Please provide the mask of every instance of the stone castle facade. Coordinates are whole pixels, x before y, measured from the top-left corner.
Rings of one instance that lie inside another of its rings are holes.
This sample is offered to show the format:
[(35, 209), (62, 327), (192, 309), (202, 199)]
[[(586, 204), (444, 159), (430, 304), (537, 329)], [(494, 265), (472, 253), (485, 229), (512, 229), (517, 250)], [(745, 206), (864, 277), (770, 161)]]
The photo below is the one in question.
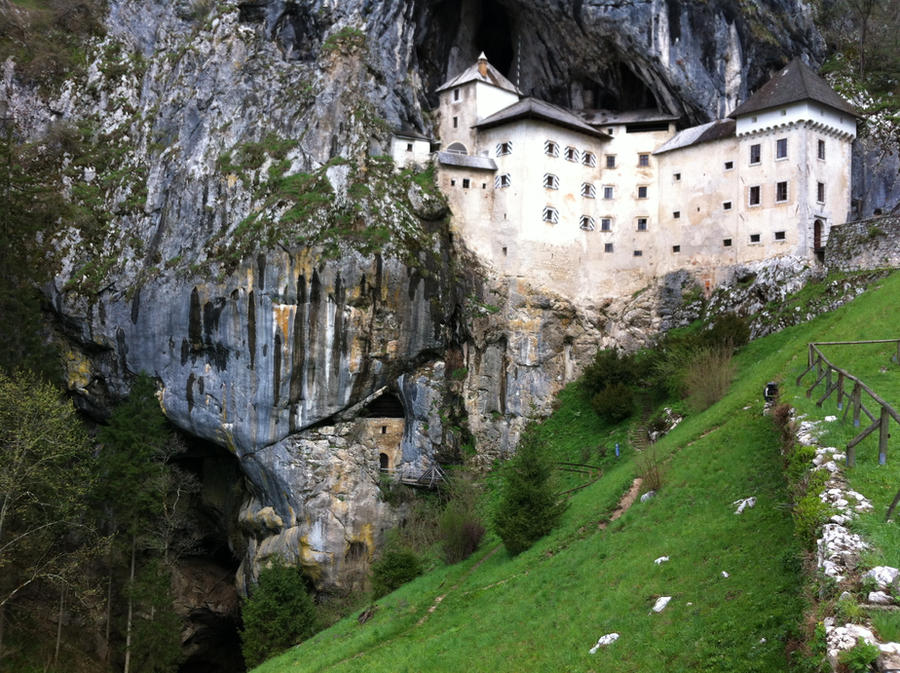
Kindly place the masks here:
[[(578, 113), (526, 96), (481, 56), (474, 65), (439, 87), (438, 130), (442, 150), (436, 153), (439, 185), (448, 198), (453, 215), (452, 226), (464, 245), (499, 273), (557, 293), (582, 306), (594, 305), (600, 299), (634, 292), (667, 273), (686, 268), (710, 288), (724, 267), (787, 255), (821, 260), (830, 227), (846, 221), (850, 206), (851, 143), (856, 133), (856, 112), (811, 69), (796, 58), (725, 119), (677, 131), (674, 117), (648, 110), (627, 112), (587, 111)], [(428, 161), (431, 157), (429, 139), (413, 134), (397, 134), (392, 150), (397, 163)]]

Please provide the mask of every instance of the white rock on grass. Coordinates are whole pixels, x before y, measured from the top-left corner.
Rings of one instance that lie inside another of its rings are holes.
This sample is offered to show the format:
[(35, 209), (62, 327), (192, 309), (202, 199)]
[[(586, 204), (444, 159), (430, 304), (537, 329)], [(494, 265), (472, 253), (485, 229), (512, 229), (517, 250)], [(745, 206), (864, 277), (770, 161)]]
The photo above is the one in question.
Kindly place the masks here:
[(827, 651), (827, 656), (833, 667), (837, 666), (839, 656), (842, 651), (852, 649), (860, 639), (869, 644), (873, 644), (877, 642), (872, 631), (865, 627), (854, 624), (846, 624), (842, 626), (834, 626), (832, 617), (825, 619)]
[(837, 420), (837, 416), (833, 415), (829, 415), (824, 417), (824, 421), (827, 422), (833, 422)]
[(647, 502), (649, 500), (655, 496), (655, 491), (652, 490), (645, 493), (640, 497), (640, 502), (643, 503)]
[(600, 647), (604, 647), (609, 645), (615, 642), (619, 637), (618, 633), (613, 632), (600, 637), (596, 644), (590, 649), (590, 654), (595, 654)]
[(895, 583), (900, 572), (897, 568), (886, 566), (876, 566), (864, 574), (864, 578), (872, 578), (875, 582), (879, 590), (885, 590)]
[(893, 671), (900, 670), (900, 643), (892, 642), (888, 643), (879, 643), (878, 646), (881, 653), (878, 662), (878, 670), (883, 671)]
[(840, 581), (848, 568), (856, 567), (860, 551), (865, 549), (869, 546), (857, 535), (840, 525), (829, 523), (822, 526), (822, 537), (817, 540), (818, 565), (826, 575)]
[(753, 508), (755, 505), (757, 500), (756, 497), (751, 497), (737, 500), (731, 504), (737, 505), (737, 509), (735, 510), (735, 514), (739, 515), (746, 509)]
[(893, 601), (892, 597), (887, 593), (883, 591), (873, 591), (868, 593), (867, 601), (871, 604), (884, 605), (890, 605)]
[(669, 561), (669, 557), (667, 556), (662, 556), (654, 560), (655, 565), (661, 565), (661, 564)]
[(726, 571), (721, 571), (721, 575), (723, 578), (727, 578), (729, 577), (729, 573)]
[(670, 596), (664, 596), (657, 599), (652, 609), (654, 613), (659, 613), (664, 610), (670, 601), (672, 597)]

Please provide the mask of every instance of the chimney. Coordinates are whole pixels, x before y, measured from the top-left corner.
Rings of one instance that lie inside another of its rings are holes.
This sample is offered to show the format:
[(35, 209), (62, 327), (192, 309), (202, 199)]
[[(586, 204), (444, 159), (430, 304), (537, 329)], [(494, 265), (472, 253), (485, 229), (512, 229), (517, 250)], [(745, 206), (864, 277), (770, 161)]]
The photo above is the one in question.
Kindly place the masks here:
[(487, 69), (488, 61), (483, 51), (478, 57), (477, 64), (479, 73), (483, 77), (487, 77)]

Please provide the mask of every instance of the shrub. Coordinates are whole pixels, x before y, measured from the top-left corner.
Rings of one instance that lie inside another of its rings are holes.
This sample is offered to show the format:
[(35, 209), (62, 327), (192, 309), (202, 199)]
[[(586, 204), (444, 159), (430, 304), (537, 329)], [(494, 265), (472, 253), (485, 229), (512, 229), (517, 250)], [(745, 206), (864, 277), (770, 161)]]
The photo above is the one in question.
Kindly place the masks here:
[(592, 407), (599, 416), (610, 423), (616, 423), (627, 418), (632, 414), (634, 406), (632, 388), (622, 383), (614, 383), (608, 385), (602, 390), (594, 395), (591, 400)]
[(731, 348), (720, 346), (700, 349), (690, 361), (685, 370), (684, 379), (688, 405), (695, 411), (701, 411), (706, 409), (723, 397), (729, 387), (734, 374), (734, 368)]
[(857, 644), (852, 648), (841, 652), (838, 658), (839, 662), (851, 673), (867, 673), (872, 665), (878, 658), (880, 651), (877, 645), (871, 644), (858, 640)]
[(636, 383), (641, 377), (641, 364), (636, 356), (621, 354), (614, 349), (602, 349), (597, 351), (593, 361), (585, 368), (583, 380), (585, 386), (590, 392), (598, 393), (611, 384), (629, 384)]
[(241, 637), (243, 654), (247, 664), (253, 666), (273, 654), (307, 638), (315, 632), (316, 624), (315, 607), (308, 593), (306, 583), (299, 569), (285, 564), (279, 559), (271, 566), (260, 571), (258, 584), (243, 605), (242, 614), (244, 629)]
[(651, 447), (637, 457), (637, 463), (639, 474), (642, 480), (641, 489), (645, 492), (659, 490), (662, 484), (662, 475), (660, 463), (655, 448)]
[(463, 504), (456, 501), (451, 501), (447, 505), (441, 515), (439, 522), (439, 532), (441, 540), (441, 550), (444, 561), (449, 564), (456, 563), (469, 557), (478, 547), (485, 532), (485, 528), (475, 514)]
[(750, 336), (750, 330), (747, 321), (733, 313), (725, 313), (717, 318), (710, 329), (703, 334), (705, 343), (712, 347), (725, 347), (736, 350), (747, 344)]
[(388, 544), (380, 560), (372, 564), (372, 589), (373, 599), (379, 598), (393, 591), (405, 583), (422, 574), (423, 570), (419, 557), (410, 549), (400, 546)]
[(548, 533), (557, 524), (566, 505), (558, 500), (550, 482), (552, 466), (542, 444), (534, 431), (526, 431), (520, 440), (516, 456), (507, 462), (502, 469), (501, 496), (493, 517), (494, 527), (509, 553), (515, 555), (529, 548), (534, 542)]

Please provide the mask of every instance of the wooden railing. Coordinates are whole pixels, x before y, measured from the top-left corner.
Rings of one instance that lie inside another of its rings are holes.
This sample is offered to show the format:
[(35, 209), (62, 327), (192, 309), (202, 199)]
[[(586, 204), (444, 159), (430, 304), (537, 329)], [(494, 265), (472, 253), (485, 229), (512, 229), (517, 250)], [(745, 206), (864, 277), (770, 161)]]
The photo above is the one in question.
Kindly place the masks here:
[[(879, 464), (885, 464), (887, 453), (889, 433), (889, 425), (891, 418), (900, 425), (900, 414), (859, 379), (848, 372), (830, 362), (820, 350), (819, 346), (857, 345), (864, 344), (895, 343), (897, 347), (896, 359), (900, 363), (900, 339), (827, 342), (808, 343), (808, 367), (797, 378), (797, 385), (801, 385), (801, 380), (813, 369), (816, 373), (816, 379), (806, 391), (806, 396), (810, 399), (814, 389), (824, 381), (826, 386), (823, 394), (815, 403), (820, 407), (833, 393), (837, 391), (837, 408), (845, 410), (843, 416), (845, 420), (849, 410), (853, 409), (853, 422), (855, 427), (860, 427), (861, 414), (865, 414), (872, 423), (849, 441), (846, 448), (847, 464), (852, 467), (855, 463), (855, 447), (866, 437), (879, 429)], [(877, 418), (863, 402), (863, 392), (881, 408)], [(848, 393), (845, 389), (849, 382), (853, 383), (852, 391)], [(844, 397), (849, 403), (844, 407)]]

